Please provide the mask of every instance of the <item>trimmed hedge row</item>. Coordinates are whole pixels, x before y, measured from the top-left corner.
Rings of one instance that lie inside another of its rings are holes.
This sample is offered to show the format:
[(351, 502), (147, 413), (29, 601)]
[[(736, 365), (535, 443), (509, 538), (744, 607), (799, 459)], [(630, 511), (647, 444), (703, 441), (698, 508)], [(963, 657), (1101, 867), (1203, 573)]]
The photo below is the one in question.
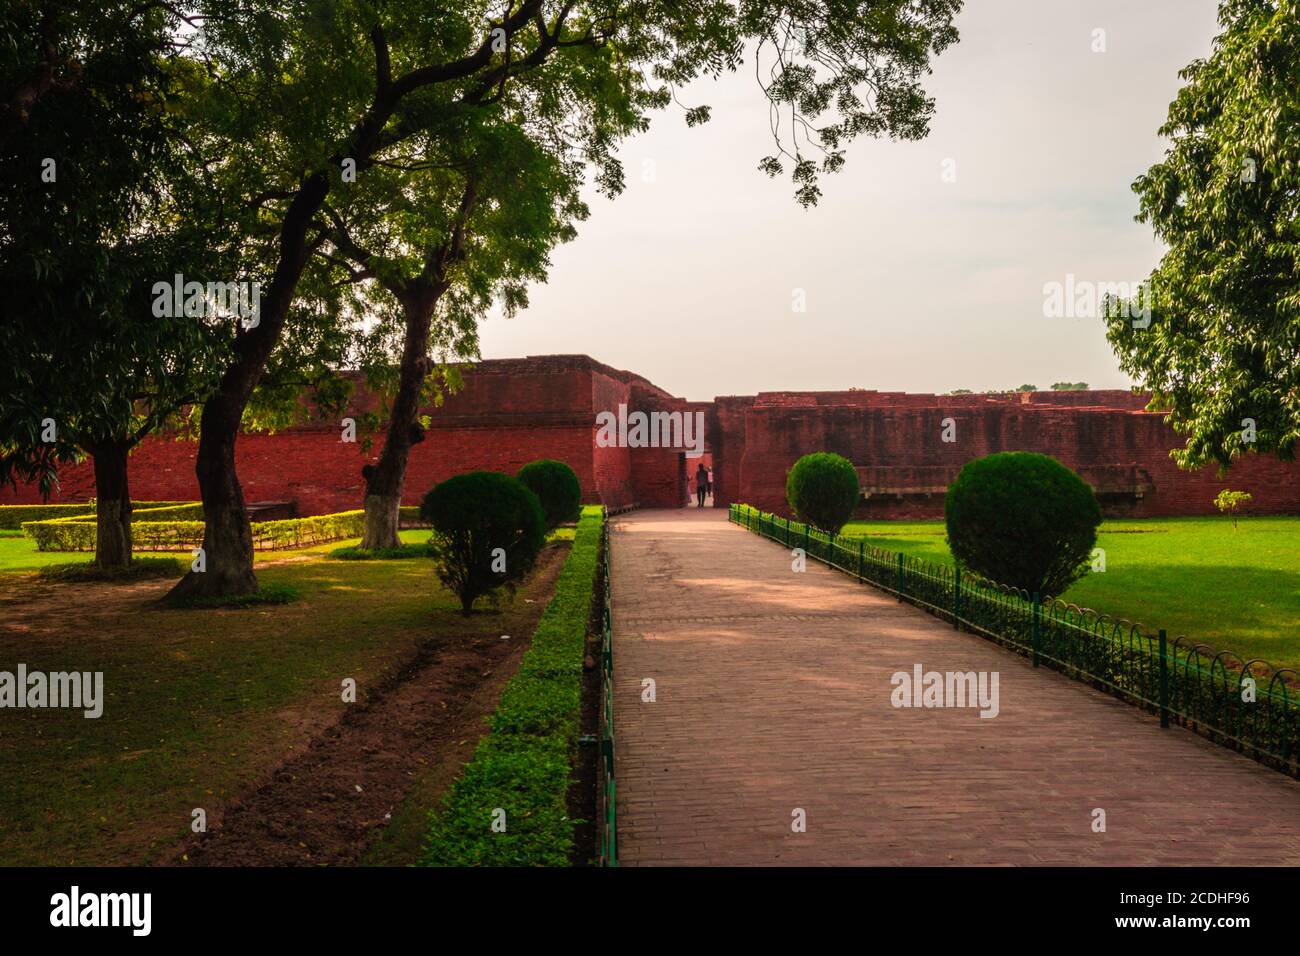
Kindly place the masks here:
[[(251, 523), (255, 550), (266, 550), (305, 547), (361, 535), (364, 528), (364, 511), (356, 510), (334, 514)], [(139, 551), (190, 551), (203, 545), (204, 521), (173, 521), (132, 521), (133, 549)], [(36, 540), (38, 551), (94, 551), (96, 528), (94, 521), (68, 520), (24, 522), (23, 531)]]
[[(156, 507), (147, 507), (142, 504), (134, 504), (132, 512), (132, 524), (142, 521), (155, 522), (203, 520), (203, 505), (197, 502)], [(97, 517), (93, 510), (89, 514), (70, 517), (51, 519), (67, 523), (96, 523)]]
[[(0, 505), (0, 529), (9, 530), (19, 530), (24, 523), (95, 515), (95, 505), (90, 503), (78, 504)], [(142, 501), (133, 503), (136, 510), (159, 508), (188, 504), (184, 502), (169, 501), (147, 502)]]
[[(96, 525), (94, 521), (69, 520), (50, 520), (52, 521), (26, 522), (22, 526), (25, 534), (36, 541), (38, 551), (94, 551), (96, 538)], [(185, 550), (200, 546), (203, 538), (204, 521), (174, 522), (133, 522), (132, 527), (133, 551), (152, 551)]]
[(259, 549), (278, 549), (304, 547), (347, 538), (363, 536), (365, 524), (365, 510), (353, 510), (344, 512), (309, 517), (251, 523), (255, 547)]
[(65, 505), (0, 505), (0, 529), (19, 529), (26, 523), (63, 519), (79, 516), (95, 514), (95, 504)]
[[(479, 743), (472, 758), (443, 801), (443, 808), (431, 816), (429, 833), (420, 866), (472, 866), (569, 865), (574, 846), (574, 821), (568, 817), (567, 796), (580, 728), (581, 688), (586, 634), (594, 597), (603, 519), (599, 506), (586, 506), (582, 512), (571, 551), (557, 581), (556, 590), (541, 619), (517, 673), (504, 692), (492, 721), (490, 734)], [(493, 814), (498, 808), (505, 811), (505, 832), (492, 831)]]

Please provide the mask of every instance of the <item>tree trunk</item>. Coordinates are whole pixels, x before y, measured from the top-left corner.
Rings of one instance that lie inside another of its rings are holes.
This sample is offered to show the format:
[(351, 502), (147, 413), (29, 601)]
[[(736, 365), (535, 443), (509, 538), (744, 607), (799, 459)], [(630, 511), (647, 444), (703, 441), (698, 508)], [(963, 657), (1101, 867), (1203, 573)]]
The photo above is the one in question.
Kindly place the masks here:
[[(256, 592), (251, 531), (235, 469), (234, 452), (242, 415), (286, 320), (299, 280), (312, 251), (306, 239), (312, 221), (323, 205), (331, 186), (327, 174), (318, 171), (304, 178), (288, 208), (280, 229), (277, 265), (268, 291), (262, 298), (258, 325), (235, 337), (235, 359), (223, 375), (216, 393), (204, 404), (196, 468), (205, 514), (204, 548), (207, 565), (205, 572), (190, 571), (170, 592), (169, 599), (231, 596)], [(357, 159), (358, 168), (368, 165), (386, 123), (408, 89), (399, 89), (388, 74), (387, 47), (381, 44), (381, 82), (373, 104), (358, 121), (342, 154)]]
[(96, 544), (95, 565), (101, 569), (125, 571), (129, 568), (132, 554), (131, 516), (132, 507), (128, 486), (128, 455), (132, 443), (109, 440), (86, 448), (92, 454), (96, 488)]
[(365, 533), (360, 547), (367, 549), (395, 548), (400, 546), (398, 530), (405, 472), (412, 444), (422, 439), (417, 423), (420, 397), (430, 364), (427, 355), (430, 326), (434, 307), (442, 291), (440, 287), (431, 287), (419, 293), (401, 296), (405, 319), (405, 339), (398, 387), (390, 413), (384, 445), (378, 462), (368, 473), (365, 503)]
[(253, 570), (253, 548), (250, 524), (235, 467), (235, 447), (244, 411), (285, 322), (310, 251), (305, 240), (309, 225), (328, 193), (329, 184), (325, 174), (317, 173), (307, 178), (290, 205), (281, 228), (279, 260), (268, 292), (262, 297), (258, 324), (238, 334), (234, 346), (235, 358), (222, 377), (215, 394), (204, 403), (196, 469), (204, 511), (203, 571), (190, 570), (168, 595), (169, 599), (184, 600), (196, 597), (224, 597), (255, 593), (258, 586)]
[(203, 506), (205, 523), (201, 571), (192, 568), (170, 593), (171, 598), (234, 596), (255, 593), (258, 587), (253, 570), (253, 544), (250, 524), (234, 464), (236, 429), (209, 427), (210, 410), (216, 415), (227, 403), (208, 403), (202, 417), (202, 432), (196, 466)]
[(365, 528), (363, 538), (360, 546), (365, 549), (374, 550), (399, 547), (401, 542), (398, 532), (400, 523), (401, 488), (394, 494), (372, 494), (367, 492), (364, 503), (365, 515)]

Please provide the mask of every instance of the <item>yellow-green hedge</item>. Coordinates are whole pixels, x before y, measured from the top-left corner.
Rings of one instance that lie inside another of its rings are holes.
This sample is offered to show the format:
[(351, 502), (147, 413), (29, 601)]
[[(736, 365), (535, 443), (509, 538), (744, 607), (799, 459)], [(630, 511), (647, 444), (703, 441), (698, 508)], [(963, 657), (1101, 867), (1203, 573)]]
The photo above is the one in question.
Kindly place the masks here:
[[(203, 505), (196, 503), (175, 504), (159, 507), (150, 507), (142, 503), (133, 506), (131, 519), (133, 523), (144, 521), (151, 522), (183, 521), (203, 520)], [(77, 522), (96, 523), (97, 517), (93, 510), (89, 514), (53, 519), (65, 522)]]
[[(96, 506), (92, 503), (78, 504), (0, 505), (0, 529), (13, 530), (21, 528), (24, 523), (87, 516), (93, 518)], [(184, 502), (168, 501), (145, 502), (134, 502), (134, 510), (145, 510), (188, 504)]]
[[(332, 514), (274, 521), (253, 522), (251, 526), (255, 549), (266, 550), (304, 547), (362, 535), (364, 528), (364, 511), (357, 510)], [(176, 551), (191, 550), (203, 545), (204, 521), (146, 521), (132, 522), (133, 551)], [(39, 551), (94, 551), (96, 528), (94, 521), (57, 520), (32, 521), (22, 524), (23, 531), (35, 540)]]
[(252, 531), (256, 547), (260, 549), (274, 549), (304, 547), (337, 540), (361, 536), (364, 530), (365, 514), (363, 509), (302, 518), (252, 523)]

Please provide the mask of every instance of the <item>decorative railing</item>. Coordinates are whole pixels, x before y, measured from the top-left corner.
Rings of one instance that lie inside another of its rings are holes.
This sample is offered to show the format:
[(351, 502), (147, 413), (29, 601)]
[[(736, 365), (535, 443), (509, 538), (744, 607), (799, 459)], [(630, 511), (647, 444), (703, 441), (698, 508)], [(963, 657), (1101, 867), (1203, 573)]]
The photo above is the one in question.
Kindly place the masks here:
[(870, 546), (860, 537), (835, 536), (745, 505), (730, 505), (729, 520), (853, 576), (952, 623), (953, 627), (983, 636), (1032, 659), (1033, 665), (1050, 667), (1158, 715), (1163, 728), (1176, 723), (1293, 776), (1300, 776), (1300, 673), (1181, 637), (1169, 641), (1163, 629), (1153, 633), (1138, 623), (1116, 618), (1060, 600), (1040, 601), (1039, 596), (981, 579), (961, 570)]
[(601, 658), (600, 724), (599, 731), (600, 752), (598, 773), (600, 788), (598, 804), (599, 834), (599, 861), (602, 866), (616, 867), (618, 863), (617, 840), (617, 813), (614, 747), (614, 712), (612, 634), (611, 561), (609, 526), (609, 514), (606, 510), (602, 524), (602, 559), (604, 596), (602, 621), (603, 627)]

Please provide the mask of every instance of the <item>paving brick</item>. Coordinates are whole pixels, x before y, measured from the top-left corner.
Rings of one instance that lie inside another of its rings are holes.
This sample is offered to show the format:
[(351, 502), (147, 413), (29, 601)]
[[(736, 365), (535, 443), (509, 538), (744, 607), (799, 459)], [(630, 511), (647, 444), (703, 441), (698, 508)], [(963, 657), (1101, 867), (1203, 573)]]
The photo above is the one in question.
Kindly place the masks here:
[[(1165, 730), (1149, 715), (931, 617), (812, 561), (803, 574), (792, 572), (789, 552), (726, 521), (726, 510), (638, 511), (614, 518), (611, 531), (620, 856), (625, 865), (1017, 864), (1086, 865), (1300, 864), (1300, 783), (1177, 727)], [(1000, 676), (1000, 714), (983, 720), (971, 709), (894, 709), (890, 676), (918, 663), (928, 671), (997, 671)], [(656, 679), (656, 703), (641, 702), (642, 678)], [(806, 810), (807, 833), (791, 832), (792, 809)], [(1092, 833), (1092, 809), (1106, 810), (1107, 833)]]

